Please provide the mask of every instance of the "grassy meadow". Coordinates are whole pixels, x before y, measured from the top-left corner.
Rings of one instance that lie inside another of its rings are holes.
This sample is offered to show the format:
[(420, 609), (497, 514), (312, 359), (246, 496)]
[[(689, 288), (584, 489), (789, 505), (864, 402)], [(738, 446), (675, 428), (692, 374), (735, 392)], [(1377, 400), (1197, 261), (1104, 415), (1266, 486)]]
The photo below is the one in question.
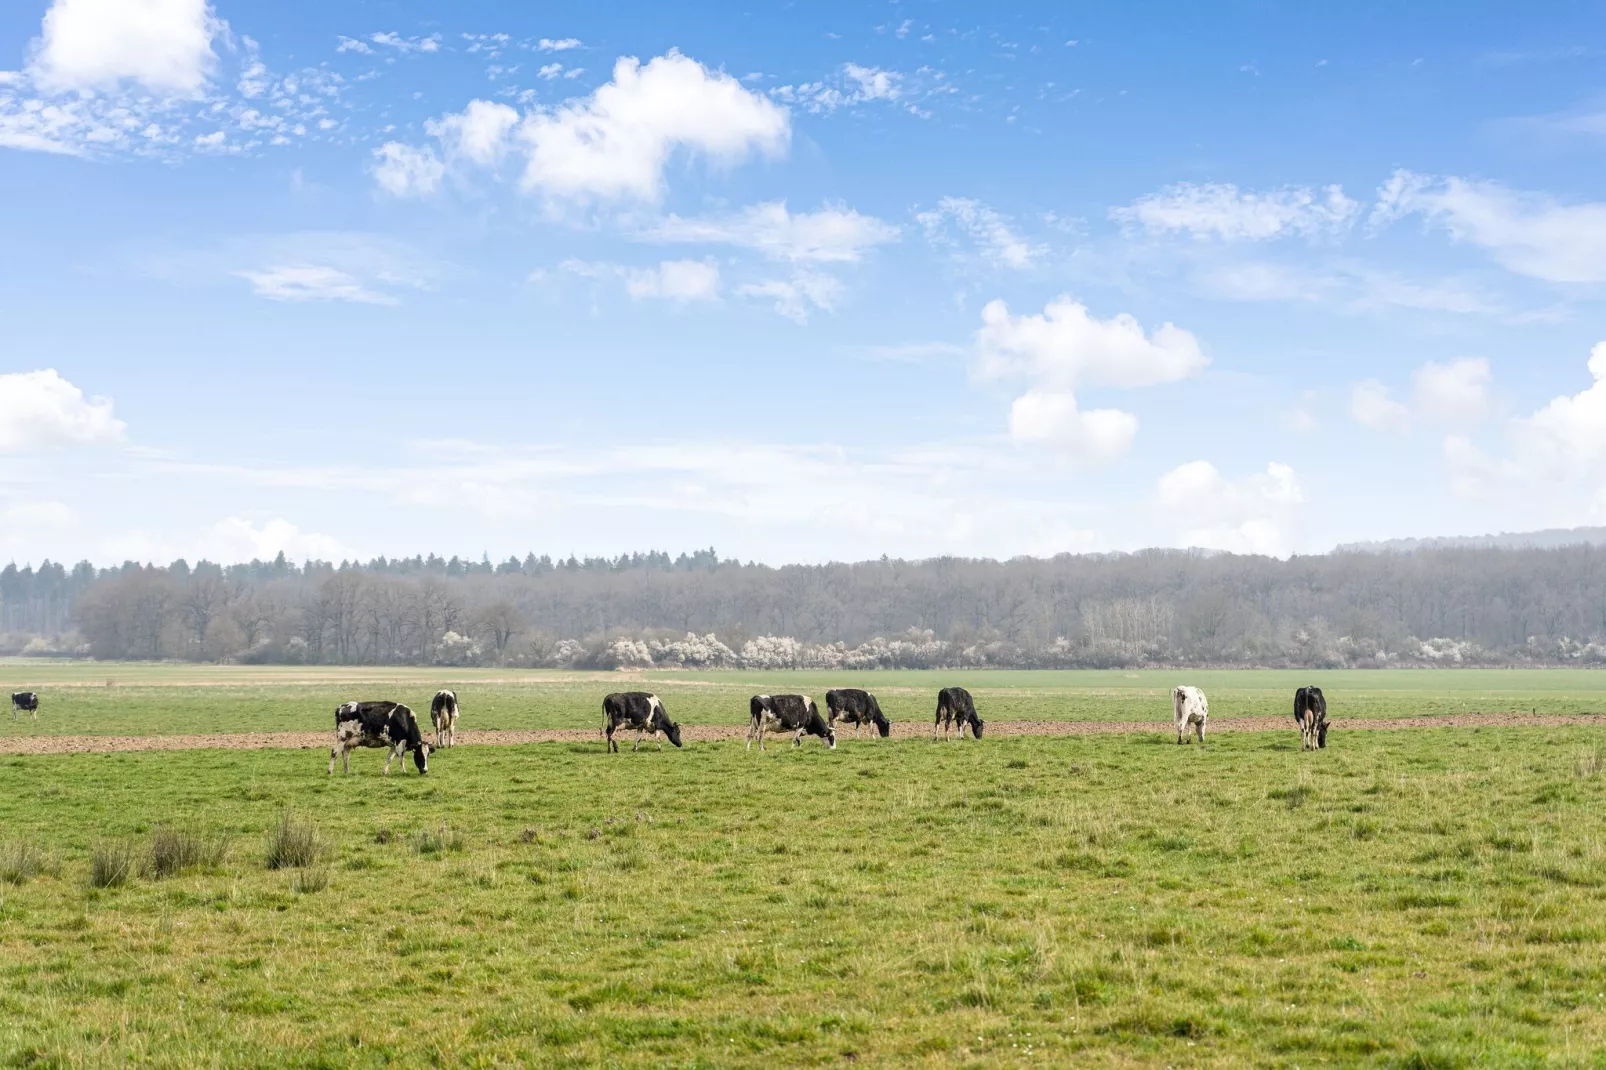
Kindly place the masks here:
[[(1223, 734), (1201, 749), (1168, 740), (1164, 689), (1177, 674), (994, 674), (965, 678), (989, 718), (1147, 720), (1161, 704), (1156, 731), (1113, 736), (857, 742), (746, 753), (738, 742), (606, 756), (600, 743), (461, 748), (433, 756), (430, 776), (379, 775), (382, 753), (357, 751), (351, 776), (328, 777), (318, 751), (195, 751), (0, 757), (0, 1065), (65, 1066), (753, 1066), (1585, 1066), (1606, 1065), (1606, 742), (1593, 727), (1339, 732), (1326, 752), (1299, 753), (1296, 732)], [(461, 684), (468, 726), (590, 727), (596, 699), (624, 678), (441, 673), (50, 666), (62, 679), (15, 678), (45, 696), (39, 731), (216, 731), (209, 709), (254, 728), (253, 712), (285, 718), (273, 728), (322, 727), (340, 697), (384, 693), (421, 701), (440, 682)], [(1215, 715), (1280, 713), (1295, 679), (1321, 682), (1339, 717), (1503, 709), (1567, 712), (1602, 708), (1589, 673), (1184, 674), (1210, 692)], [(679, 718), (740, 721), (746, 693), (828, 683), (809, 675), (660, 676), (648, 678)], [(869, 678), (893, 716), (929, 716), (927, 694), (955, 674), (886, 674)]]

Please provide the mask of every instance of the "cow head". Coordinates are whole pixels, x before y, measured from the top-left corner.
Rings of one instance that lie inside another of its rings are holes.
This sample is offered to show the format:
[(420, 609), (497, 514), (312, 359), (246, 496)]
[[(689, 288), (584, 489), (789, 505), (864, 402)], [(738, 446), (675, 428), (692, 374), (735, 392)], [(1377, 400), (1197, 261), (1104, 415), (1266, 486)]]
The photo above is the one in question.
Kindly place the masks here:
[(1325, 748), (1328, 729), (1328, 723), (1324, 721), (1318, 725), (1318, 738), (1317, 740), (1319, 748)]
[(882, 716), (876, 723), (879, 734), (882, 738), (887, 738), (890, 734), (891, 722)]
[(663, 721), (662, 731), (671, 743), (678, 748), (682, 747), (681, 727), (677, 724), (667, 719), (667, 716)]
[(971, 719), (971, 726), (974, 738), (980, 739), (983, 733), (984, 721), (973, 715)]
[(824, 740), (829, 749), (835, 749), (837, 744), (836, 735), (834, 728), (828, 726), (825, 730), (824, 735)]
[(411, 746), (414, 758), (415, 765), (419, 773), (427, 776), (428, 770), (428, 757), (431, 747), (427, 742), (421, 741)]

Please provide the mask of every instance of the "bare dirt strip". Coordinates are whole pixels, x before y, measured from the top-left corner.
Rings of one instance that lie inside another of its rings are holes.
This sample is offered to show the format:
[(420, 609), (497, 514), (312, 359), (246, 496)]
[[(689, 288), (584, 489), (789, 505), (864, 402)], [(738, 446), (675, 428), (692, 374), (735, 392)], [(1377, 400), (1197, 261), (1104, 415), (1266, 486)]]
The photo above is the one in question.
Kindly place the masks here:
[[(331, 744), (331, 732), (295, 732), (203, 734), (147, 736), (37, 736), (0, 739), (0, 755), (127, 752), (205, 749), (327, 749)], [(1332, 732), (1491, 727), (1553, 727), (1606, 724), (1606, 717), (1594, 714), (1568, 715), (1541, 715), (1521, 713), (1474, 713), (1440, 716), (1332, 721)], [(993, 721), (987, 725), (984, 736), (1073, 736), (1174, 731), (1172, 725), (1163, 722), (1059, 721)], [(467, 746), (505, 746), (538, 743), (601, 743), (601, 733), (593, 729), (459, 731), (459, 744)], [(1284, 732), (1292, 735), (1296, 730), (1291, 718), (1225, 718), (1210, 721), (1208, 732)], [(746, 737), (746, 725), (683, 725), (684, 742), (740, 741)], [(893, 725), (893, 738), (930, 738), (929, 725), (902, 721)], [(839, 742), (853, 738), (852, 730), (838, 730)], [(619, 734), (624, 747), (634, 742), (634, 734)], [(784, 743), (786, 734), (768, 738)], [(872, 736), (867, 729), (862, 736), (867, 742)]]

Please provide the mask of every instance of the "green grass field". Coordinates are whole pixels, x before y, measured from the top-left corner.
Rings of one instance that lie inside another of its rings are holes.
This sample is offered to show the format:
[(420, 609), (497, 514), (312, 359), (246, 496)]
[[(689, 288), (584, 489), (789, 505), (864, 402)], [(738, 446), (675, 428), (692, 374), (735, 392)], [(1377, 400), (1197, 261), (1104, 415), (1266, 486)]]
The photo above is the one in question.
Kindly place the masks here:
[(691, 724), (745, 724), (750, 694), (801, 690), (820, 699), (829, 687), (856, 686), (874, 690), (891, 719), (930, 723), (938, 689), (955, 682), (971, 689), (984, 720), (1045, 720), (1168, 721), (1171, 716), (1169, 689), (1178, 682), (1195, 683), (1208, 693), (1212, 717), (1289, 715), (1294, 688), (1310, 681), (1324, 686), (1334, 718), (1426, 716), (1450, 713), (1528, 711), (1557, 714), (1606, 711), (1606, 672), (1574, 670), (1195, 671), (893, 671), (866, 673), (734, 672), (567, 673), (551, 671), (376, 668), (372, 669), (116, 664), (0, 659), (5, 691), (37, 690), (43, 703), (39, 720), (13, 724), (0, 709), (0, 734), (173, 734), (219, 732), (321, 730), (331, 727), (334, 706), (350, 698), (392, 698), (424, 713), (436, 688), (454, 687), (463, 703), (465, 729), (591, 728), (601, 723), (600, 700), (608, 691), (639, 688), (657, 691), (676, 720)]
[[(460, 749), (433, 756), (430, 776), (380, 775), (380, 752), (355, 753), (351, 777), (328, 777), (318, 751), (194, 751), (0, 757), (0, 1065), (319, 1066), (669, 1065), (1192, 1066), (1606, 1066), (1606, 743), (1592, 727), (1346, 732), (1324, 753), (1299, 753), (1296, 732), (1223, 734), (1203, 748), (1168, 741), (1163, 688), (1179, 674), (999, 674), (965, 678), (990, 717), (1114, 719), (1160, 717), (1156, 732), (1100, 737), (867, 742), (746, 753), (737, 742), (610, 756), (596, 743)], [(378, 674), (50, 665), (61, 677), (14, 677), (47, 696), (42, 731), (217, 731), (207, 711), (284, 716), (278, 728), (323, 727), (335, 702), (375, 682), (419, 703), (440, 682), (460, 684), (473, 727), (591, 726), (590, 706), (620, 675), (515, 681), (508, 675), (381, 670)], [(1349, 717), (1507, 709), (1567, 712), (1601, 708), (1590, 673), (1184, 674), (1211, 692), (1213, 713), (1279, 713), (1294, 679), (1317, 679)], [(650, 678), (680, 717), (739, 722), (746, 693), (826, 683), (813, 676), (664, 676)], [(315, 826), (325, 850), (309, 867), (268, 868), (269, 844), (288, 813)], [(953, 673), (869, 676), (894, 716), (928, 716), (926, 694)], [(174, 829), (204, 848), (190, 866), (162, 839), (175, 871), (158, 877), (153, 842)], [(127, 884), (93, 887), (92, 866), (132, 851)]]

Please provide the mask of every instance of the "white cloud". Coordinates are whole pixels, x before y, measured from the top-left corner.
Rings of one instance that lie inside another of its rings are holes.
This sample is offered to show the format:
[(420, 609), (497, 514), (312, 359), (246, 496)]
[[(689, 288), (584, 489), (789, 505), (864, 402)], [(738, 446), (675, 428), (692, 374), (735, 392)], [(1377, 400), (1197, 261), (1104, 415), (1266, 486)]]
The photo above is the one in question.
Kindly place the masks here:
[(623, 281), (627, 294), (633, 299), (662, 299), (681, 304), (718, 301), (721, 293), (721, 280), (718, 266), (711, 261), (691, 260), (668, 260), (647, 268), (635, 268), (622, 265), (574, 260), (569, 260), (560, 265), (563, 270), (583, 277), (601, 279), (617, 278)]
[(541, 38), (537, 44), (537, 49), (544, 52), (565, 51), (580, 48), (583, 42), (574, 38), (555, 39)]
[(1381, 188), (1370, 220), (1374, 226), (1385, 225), (1408, 214), (1417, 214), (1446, 229), (1453, 239), (1485, 248), (1510, 271), (1552, 282), (1606, 283), (1606, 201), (1564, 206), (1545, 194), (1516, 191), (1494, 182), (1432, 177), (1401, 170), (1395, 173)]
[(812, 310), (833, 312), (842, 297), (844, 287), (840, 280), (828, 275), (810, 272), (799, 272), (788, 279), (774, 279), (741, 285), (736, 292), (743, 296), (773, 300), (775, 312), (799, 324), (806, 324)]
[(1304, 497), (1294, 470), (1285, 464), (1269, 463), (1265, 472), (1234, 481), (1227, 480), (1211, 463), (1201, 460), (1179, 466), (1159, 477), (1154, 501), (1158, 523), (1172, 531), (1179, 545), (1228, 551), (1286, 557), (1297, 549), (1299, 516)]
[(1351, 397), (1351, 415), (1359, 423), (1378, 430), (1400, 432), (1408, 431), (1410, 424), (1410, 411), (1406, 406), (1392, 399), (1387, 388), (1380, 382), (1373, 378), (1354, 384)]
[(359, 54), (372, 54), (375, 50), (364, 41), (344, 36), (337, 36), (338, 42), (336, 49), (337, 53), (353, 52)]
[(1427, 362), (1415, 374), (1414, 408), (1425, 418), (1439, 423), (1457, 426), (1475, 423), (1486, 414), (1489, 404), (1489, 390), (1492, 378), (1489, 362), (1483, 358), (1462, 358), (1445, 363)]
[(0, 374), (0, 452), (14, 452), (68, 445), (84, 445), (120, 441), (124, 436), (125, 424), (114, 416), (112, 402), (104, 397), (85, 398), (80, 388), (63, 378), (53, 368), (37, 371)]
[(939, 244), (947, 240), (947, 230), (950, 223), (956, 226), (972, 240), (986, 258), (996, 265), (1013, 269), (1028, 269), (1046, 252), (1042, 246), (1030, 242), (1015, 233), (1004, 216), (982, 202), (968, 198), (944, 197), (934, 210), (917, 214), (916, 218), (925, 230), (929, 240)]
[(726, 244), (756, 250), (771, 258), (796, 262), (849, 262), (859, 260), (867, 248), (898, 240), (899, 229), (878, 219), (844, 207), (826, 207), (816, 212), (790, 213), (784, 201), (759, 203), (728, 216), (687, 218), (672, 215), (641, 233), (643, 240), (673, 243)]
[(1048, 304), (1043, 314), (1012, 316), (1002, 300), (991, 301), (982, 311), (983, 326), (975, 334), (976, 373), (984, 379), (1024, 378), (1032, 384), (1028, 392), (1015, 400), (1010, 411), (1010, 430), (1015, 441), (1052, 444), (1088, 460), (1109, 460), (1127, 452), (1139, 427), (1136, 416), (1117, 410), (1080, 411), (1073, 390), (1090, 385), (1141, 387), (1176, 381), (1197, 373), (1208, 363), (1192, 333), (1168, 323), (1147, 334), (1134, 318), (1124, 313), (1104, 322), (1090, 316), (1085, 306), (1063, 295)]
[(554, 62), (542, 66), (538, 69), (537, 73), (539, 77), (545, 80), (554, 80), (564, 71), (563, 64)]
[(441, 35), (437, 33), (422, 37), (417, 36), (405, 38), (394, 32), (378, 32), (370, 35), (368, 40), (376, 44), (392, 48), (402, 53), (434, 53), (440, 51)]
[(519, 120), (518, 112), (508, 105), (477, 99), (470, 102), (463, 112), (446, 115), (439, 119), (426, 122), (425, 130), (441, 142), (448, 159), (461, 158), (482, 167), (494, 167), (499, 165), (508, 148), (508, 136)]
[(48, 92), (107, 89), (129, 81), (159, 94), (195, 95), (203, 89), (218, 60), (212, 46), (213, 38), (227, 32), (205, 0), (55, 0), (43, 19), (41, 38), (35, 42), (28, 69), (36, 86)]
[(284, 301), (334, 301), (386, 305), (398, 304), (393, 296), (370, 289), (352, 275), (328, 265), (288, 265), (253, 271), (241, 271), (236, 274), (250, 282), (254, 293), (268, 299)]
[(866, 67), (851, 62), (844, 64), (827, 80), (780, 86), (772, 91), (773, 96), (784, 103), (794, 104), (814, 114), (828, 114), (842, 108), (878, 101), (894, 102), (903, 99), (905, 76), (898, 72), (875, 67)]
[(438, 190), (445, 173), (445, 165), (438, 155), (430, 148), (417, 148), (398, 142), (389, 142), (374, 151), (375, 163), (373, 173), (380, 188), (393, 197), (429, 196)]
[(1515, 421), (1512, 429), (1519, 463), (1524, 471), (1555, 478), (1585, 474), (1606, 475), (1606, 341), (1592, 347), (1587, 364), (1593, 383), (1578, 394), (1558, 396), (1529, 417)]
[(1318, 191), (1305, 187), (1287, 187), (1262, 193), (1240, 191), (1234, 184), (1177, 184), (1109, 212), (1114, 220), (1156, 232), (1183, 232), (1198, 240), (1263, 241), (1291, 235), (1313, 238), (1339, 233), (1352, 227), (1361, 206), (1346, 196), (1340, 186), (1332, 185)]
[(842, 69), (843, 75), (857, 87), (853, 97), (858, 101), (895, 100), (901, 95), (899, 84), (902, 76), (898, 73), (875, 67), (865, 67), (849, 62)]
[(529, 113), (517, 133), (528, 155), (523, 188), (559, 198), (656, 200), (661, 195), (664, 169), (675, 150), (699, 153), (718, 164), (736, 164), (755, 152), (773, 156), (783, 154), (791, 137), (787, 112), (723, 72), (713, 71), (674, 50), (643, 65), (632, 56), (619, 59), (612, 79), (589, 96), (551, 110)]
[(1193, 334), (1168, 322), (1147, 334), (1133, 316), (1123, 313), (1104, 321), (1090, 316), (1086, 307), (1065, 295), (1049, 302), (1042, 314), (1011, 315), (1002, 299), (989, 302), (982, 311), (983, 326), (976, 333), (979, 375), (989, 378), (1026, 376), (1056, 390), (1088, 385), (1139, 387), (1176, 381), (1196, 374), (1209, 364)]
[(252, 560), (271, 561), (282, 551), (290, 561), (312, 560), (335, 561), (358, 558), (358, 554), (332, 536), (304, 531), (282, 518), (273, 519), (259, 525), (245, 519), (231, 516), (220, 521), (204, 532), (195, 544), (194, 557), (222, 564), (244, 563)]
[(1130, 449), (1138, 428), (1137, 417), (1118, 410), (1080, 410), (1073, 392), (1030, 390), (1012, 403), (1009, 418), (1010, 436), (1017, 442), (1055, 446), (1072, 455), (1096, 461), (1113, 460), (1125, 455)]

